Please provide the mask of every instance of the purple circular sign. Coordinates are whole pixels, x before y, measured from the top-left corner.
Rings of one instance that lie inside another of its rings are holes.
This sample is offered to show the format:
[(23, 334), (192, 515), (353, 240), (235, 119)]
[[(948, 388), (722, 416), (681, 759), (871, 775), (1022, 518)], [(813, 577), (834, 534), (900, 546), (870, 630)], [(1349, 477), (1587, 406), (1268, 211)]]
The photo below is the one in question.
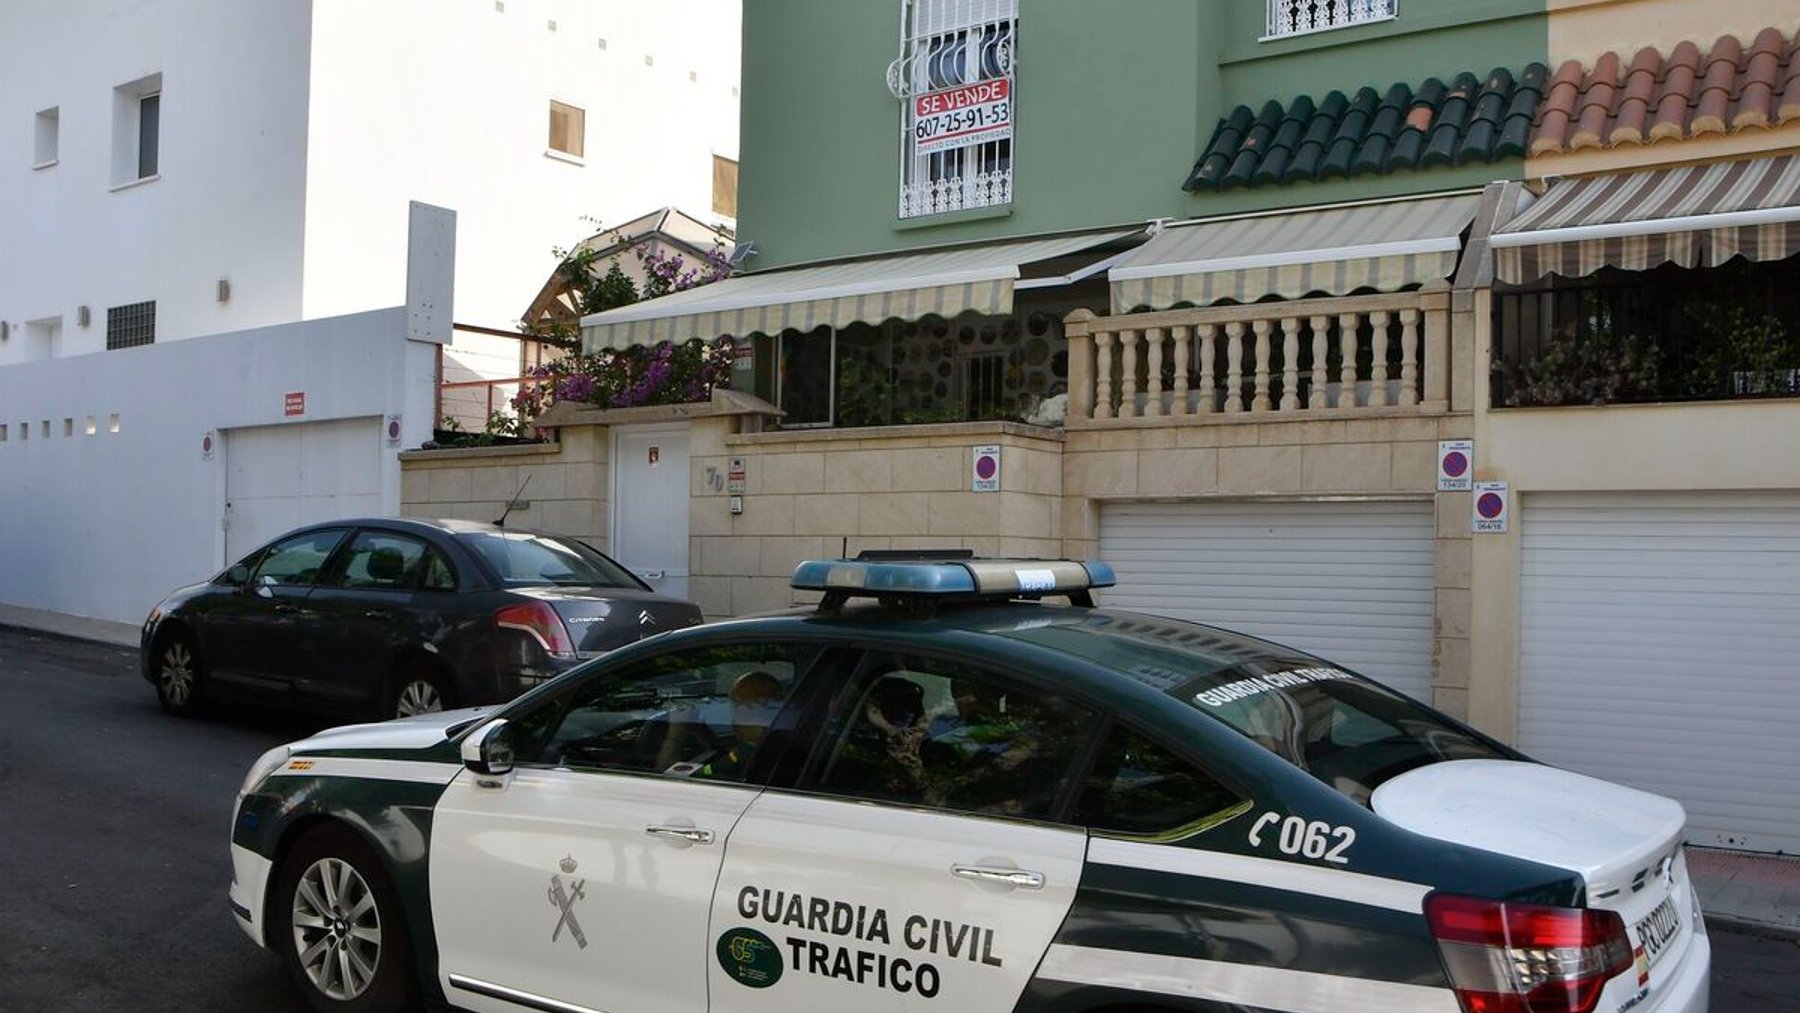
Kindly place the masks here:
[(1469, 464), (1468, 457), (1460, 451), (1451, 451), (1444, 456), (1442, 464), (1443, 473), (1452, 478), (1459, 478), (1467, 472)]
[(203, 452), (210, 453), (213, 449), (213, 437), (210, 433), (203, 436)]
[(387, 430), (389, 439), (398, 439), (401, 434), (401, 426), (399, 420), (389, 420)]
[(998, 468), (998, 459), (992, 455), (982, 455), (976, 459), (975, 470), (977, 477), (983, 480), (990, 480), (996, 476)]
[(1497, 518), (1504, 512), (1505, 504), (1504, 498), (1496, 493), (1489, 492), (1481, 495), (1477, 502), (1477, 510), (1483, 518), (1491, 520)]

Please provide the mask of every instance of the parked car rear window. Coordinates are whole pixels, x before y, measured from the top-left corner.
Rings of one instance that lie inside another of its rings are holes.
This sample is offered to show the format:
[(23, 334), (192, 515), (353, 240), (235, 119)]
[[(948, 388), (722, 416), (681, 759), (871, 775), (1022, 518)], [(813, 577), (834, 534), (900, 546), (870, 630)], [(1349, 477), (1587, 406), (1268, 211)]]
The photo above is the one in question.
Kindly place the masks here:
[(1417, 767), (1444, 760), (1513, 758), (1499, 745), (1393, 690), (1324, 661), (1259, 640), (1180, 621), (1091, 612), (1084, 617), (1005, 634), (1092, 660), (1174, 697), (1272, 751), (1347, 796), (1363, 804), (1382, 782)]
[(575, 540), (527, 532), (482, 532), (459, 535), (460, 540), (480, 554), (507, 585), (526, 586), (548, 585), (623, 588), (642, 588), (641, 584), (627, 570), (597, 551)]

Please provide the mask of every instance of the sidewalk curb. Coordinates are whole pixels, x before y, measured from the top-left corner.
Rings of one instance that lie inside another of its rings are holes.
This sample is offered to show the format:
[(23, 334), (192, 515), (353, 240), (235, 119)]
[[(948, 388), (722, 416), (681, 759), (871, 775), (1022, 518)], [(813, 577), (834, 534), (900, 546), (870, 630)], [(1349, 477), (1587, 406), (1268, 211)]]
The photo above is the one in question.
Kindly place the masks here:
[(104, 639), (100, 639), (62, 631), (52, 630), (0, 620), (0, 631), (23, 634), (63, 642), (81, 644), (118, 650), (123, 652), (136, 653), (138, 647)]
[(1767, 922), (1733, 915), (1702, 912), (1708, 932), (1720, 931), (1757, 937), (1800, 945), (1800, 927)]

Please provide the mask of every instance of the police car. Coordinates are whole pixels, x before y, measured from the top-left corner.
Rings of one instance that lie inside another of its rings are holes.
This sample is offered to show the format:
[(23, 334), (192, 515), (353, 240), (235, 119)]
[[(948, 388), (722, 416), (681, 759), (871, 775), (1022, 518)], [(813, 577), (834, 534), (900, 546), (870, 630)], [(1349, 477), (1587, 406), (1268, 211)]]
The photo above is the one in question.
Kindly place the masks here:
[(882, 558), (804, 562), (792, 584), (824, 594), (817, 609), (676, 631), (624, 648), (492, 711), (458, 711), (327, 731), (263, 755), (245, 777), (233, 822), (231, 907), (249, 937), (278, 955), (318, 1010), (394, 1010), (426, 1002), (479, 1011), (1120, 1011), (1367, 1013), (1704, 1013), (1711, 952), (1682, 854), (1683, 810), (1662, 798), (1542, 765), (1427, 707), (1316, 657), (1218, 629), (1092, 606), (1113, 573), (1093, 562)]

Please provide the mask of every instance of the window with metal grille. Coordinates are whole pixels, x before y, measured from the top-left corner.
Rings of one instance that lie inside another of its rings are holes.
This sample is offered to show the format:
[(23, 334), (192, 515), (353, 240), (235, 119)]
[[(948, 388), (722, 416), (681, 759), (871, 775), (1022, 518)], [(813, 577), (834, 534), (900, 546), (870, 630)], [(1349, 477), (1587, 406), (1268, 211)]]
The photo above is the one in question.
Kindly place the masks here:
[(1280, 38), (1392, 19), (1397, 16), (1398, 0), (1267, 0), (1267, 38)]
[(903, 219), (1012, 203), (1014, 87), (1018, 0), (902, 0), (902, 53), (887, 71), (890, 91), (902, 101), (901, 174), (898, 214)]
[(148, 301), (109, 308), (107, 312), (107, 349), (111, 350), (151, 344), (155, 341), (155, 327), (156, 305), (155, 301)]
[(962, 362), (964, 407), (968, 419), (988, 419), (997, 417), (1012, 406), (1007, 403), (1007, 352), (969, 354)]

